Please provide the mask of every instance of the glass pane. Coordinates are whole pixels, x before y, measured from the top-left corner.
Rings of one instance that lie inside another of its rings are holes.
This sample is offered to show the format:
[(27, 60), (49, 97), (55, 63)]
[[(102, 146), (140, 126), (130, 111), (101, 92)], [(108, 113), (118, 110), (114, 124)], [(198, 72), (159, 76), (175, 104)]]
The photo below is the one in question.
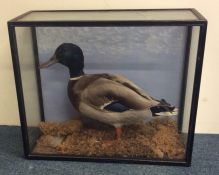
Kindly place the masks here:
[(104, 11), (82, 12), (73, 12), (75, 11), (64, 12), (58, 11), (60, 12), (33, 12), (19, 19), (19, 21), (128, 21), (137, 20), (141, 21), (150, 20), (198, 20), (198, 18), (189, 10), (151, 10), (147, 11)]
[(31, 28), (27, 27), (16, 27), (16, 35), (18, 51), (19, 60), (20, 66), (20, 70), (22, 82), (23, 91), (25, 107), (27, 125), (28, 127), (28, 132), (30, 144), (31, 148), (35, 143), (36, 139), (39, 135), (39, 131), (38, 127), (41, 120), (40, 111), (38, 91), (37, 86), (37, 82), (35, 64), (35, 59), (33, 49), (33, 42), (32, 37)]
[[(41, 64), (47, 61), (54, 53), (57, 47), (63, 43), (74, 43), (82, 49), (84, 57), (84, 68), (85, 76), (105, 73), (115, 75), (122, 75), (127, 78), (125, 81), (132, 82), (151, 98), (148, 103), (154, 100), (168, 108), (151, 108), (151, 116), (146, 116), (145, 120), (139, 125), (134, 122), (130, 125), (124, 125), (122, 128), (122, 135), (120, 140), (115, 140), (115, 133), (121, 132), (108, 123), (103, 124), (83, 117), (75, 106), (71, 104), (67, 92), (68, 82), (74, 79), (70, 79), (69, 71), (67, 67), (59, 64), (55, 64), (50, 67), (40, 70), (42, 85), (45, 117), (46, 122), (40, 124), (40, 128), (43, 133), (37, 143), (33, 153), (62, 154), (69, 155), (103, 157), (141, 158), (148, 159), (175, 160), (184, 160), (185, 156), (185, 141), (183, 135), (178, 130), (177, 121), (180, 113), (181, 95), (181, 88), (183, 77), (187, 32), (188, 28), (184, 26), (156, 26), (152, 27), (147, 26), (145, 27), (36, 27), (38, 45), (39, 59)], [(138, 103), (138, 99), (142, 100), (138, 93), (131, 91), (130, 94), (126, 94), (128, 100)], [(106, 88), (111, 85), (109, 81), (104, 87), (96, 87), (100, 93)], [(122, 85), (112, 91), (124, 93), (120, 88), (124, 88)], [(136, 112), (138, 110), (133, 106), (126, 106), (132, 111)], [(183, 120), (184, 124), (183, 127), (186, 128), (187, 121)], [(103, 112), (101, 116), (106, 117), (107, 115)], [(99, 98), (96, 94), (94, 99)], [(90, 98), (91, 93), (87, 98)], [(108, 98), (107, 95), (103, 98)]]
[[(196, 66), (197, 54), (199, 38), (200, 28), (199, 26), (195, 27), (192, 27), (191, 45), (190, 50), (189, 58), (188, 71), (187, 83), (186, 90), (185, 101), (183, 115), (182, 131), (185, 135), (186, 138), (189, 130), (189, 125), (191, 108), (192, 98), (194, 82), (195, 70)], [(187, 139), (184, 140), (187, 141)], [(193, 117), (192, 115), (191, 117)]]
[[(170, 160), (185, 161), (187, 140), (188, 134), (197, 55), (200, 31), (200, 26), (192, 27), (190, 48), (187, 59), (186, 52), (189, 27), (185, 26), (159, 26), (123, 27), (36, 27), (36, 35), (37, 43), (33, 38), (32, 27), (16, 27), (16, 37), (24, 99), (29, 142), (33, 154), (46, 154), (119, 158), (136, 159)], [(39, 69), (38, 60), (42, 66), (55, 54), (57, 63), (44, 69)], [(45, 121), (42, 121), (39, 85), (38, 85), (40, 75)], [(75, 58), (83, 62), (83, 70), (79, 63), (75, 66)], [(38, 55), (34, 51), (34, 41), (37, 46)], [(182, 97), (183, 84), (185, 88), (185, 97)], [(185, 60), (188, 60), (188, 69), (186, 69)], [(127, 115), (129, 120), (120, 119)], [(66, 46), (75, 49), (69, 51)], [(83, 92), (83, 96), (76, 96)], [(63, 49), (55, 51), (58, 47)], [(113, 118), (117, 123), (112, 123)], [(101, 79), (95, 79), (97, 75)], [(90, 108), (84, 108), (84, 104)], [(142, 117), (141, 121), (135, 121)], [(185, 98), (184, 104), (181, 102)]]

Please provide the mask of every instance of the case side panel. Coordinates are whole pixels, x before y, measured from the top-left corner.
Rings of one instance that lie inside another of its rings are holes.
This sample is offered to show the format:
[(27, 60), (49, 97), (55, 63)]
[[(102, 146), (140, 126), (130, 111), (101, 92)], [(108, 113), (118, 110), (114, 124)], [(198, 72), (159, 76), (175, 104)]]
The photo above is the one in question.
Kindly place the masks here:
[(192, 154), (194, 138), (195, 127), (196, 121), (196, 117), (198, 104), (200, 85), (201, 81), (201, 77), (203, 61), (205, 44), (207, 28), (207, 23), (200, 27), (198, 45), (198, 51), (196, 63), (195, 74), (193, 90), (192, 99), (191, 109), (189, 125), (189, 132), (187, 146), (187, 153), (186, 151), (187, 162), (191, 164)]
[(23, 143), (24, 153), (24, 154), (27, 159), (29, 152), (29, 143), (28, 132), (27, 128), (26, 115), (24, 101), (23, 90), (21, 78), (20, 66), (18, 56), (17, 44), (16, 37), (15, 27), (10, 25), (8, 22), (9, 41), (10, 40), (11, 51), (13, 67), (15, 80), (16, 86), (17, 96), (19, 108), (19, 112), (21, 127)]
[(17, 40), (18, 54), (20, 65), (21, 79), (23, 87), (23, 91), (24, 101), (26, 113), (26, 118), (28, 134), (30, 148), (31, 150), (34, 145), (36, 141), (36, 140), (39, 136), (40, 132), (38, 128), (38, 126), (41, 121), (40, 101), (39, 90), (38, 92), (36, 65), (34, 52), (33, 45), (32, 31), (30, 27), (17, 27), (15, 28)]

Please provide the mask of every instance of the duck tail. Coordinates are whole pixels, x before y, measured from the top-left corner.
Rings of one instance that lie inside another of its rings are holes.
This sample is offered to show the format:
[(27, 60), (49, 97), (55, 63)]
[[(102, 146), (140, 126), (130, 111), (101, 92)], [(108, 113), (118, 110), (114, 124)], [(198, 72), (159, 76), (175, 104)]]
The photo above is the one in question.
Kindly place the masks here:
[(165, 99), (161, 99), (159, 102), (159, 104), (150, 108), (153, 115), (154, 116), (159, 116), (161, 114), (166, 114), (168, 116), (169, 113), (171, 115), (174, 111), (175, 113), (176, 107), (174, 106), (170, 106), (172, 105), (168, 103)]

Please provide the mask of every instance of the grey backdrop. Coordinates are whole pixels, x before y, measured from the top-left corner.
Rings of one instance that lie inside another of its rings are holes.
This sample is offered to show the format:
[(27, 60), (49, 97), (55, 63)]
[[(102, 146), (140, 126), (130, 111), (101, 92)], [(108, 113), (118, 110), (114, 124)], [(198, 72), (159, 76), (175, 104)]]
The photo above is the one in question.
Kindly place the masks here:
[[(40, 63), (41, 63), (49, 59), (53, 54), (58, 45), (65, 42), (71, 42), (81, 47), (84, 53), (85, 59), (85, 72), (89, 74), (96, 73), (102, 73), (106, 72), (124, 75), (145, 90), (152, 96), (159, 99), (164, 98), (173, 105), (179, 106), (180, 90), (182, 77), (186, 32), (186, 27), (181, 27), (170, 26), (166, 27), (37, 27), (37, 35)], [(43, 97), (46, 120), (53, 121), (63, 121), (75, 116), (75, 112), (69, 101), (67, 94), (67, 85), (69, 78), (68, 68), (58, 64), (46, 69), (41, 70)]]

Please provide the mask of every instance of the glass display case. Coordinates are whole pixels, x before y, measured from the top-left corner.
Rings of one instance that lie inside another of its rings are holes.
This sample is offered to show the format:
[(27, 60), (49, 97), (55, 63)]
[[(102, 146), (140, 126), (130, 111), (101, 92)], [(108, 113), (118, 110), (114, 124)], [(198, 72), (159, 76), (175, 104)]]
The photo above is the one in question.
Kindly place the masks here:
[(140, 10), (64, 10), (42, 11), (30, 11), (9, 21), (8, 27), (18, 101), (25, 157), (31, 159), (74, 160), (81, 161), (115, 162), (157, 164), (190, 166), (191, 162), (197, 107), (207, 25), (206, 19), (195, 9), (144, 9)]

